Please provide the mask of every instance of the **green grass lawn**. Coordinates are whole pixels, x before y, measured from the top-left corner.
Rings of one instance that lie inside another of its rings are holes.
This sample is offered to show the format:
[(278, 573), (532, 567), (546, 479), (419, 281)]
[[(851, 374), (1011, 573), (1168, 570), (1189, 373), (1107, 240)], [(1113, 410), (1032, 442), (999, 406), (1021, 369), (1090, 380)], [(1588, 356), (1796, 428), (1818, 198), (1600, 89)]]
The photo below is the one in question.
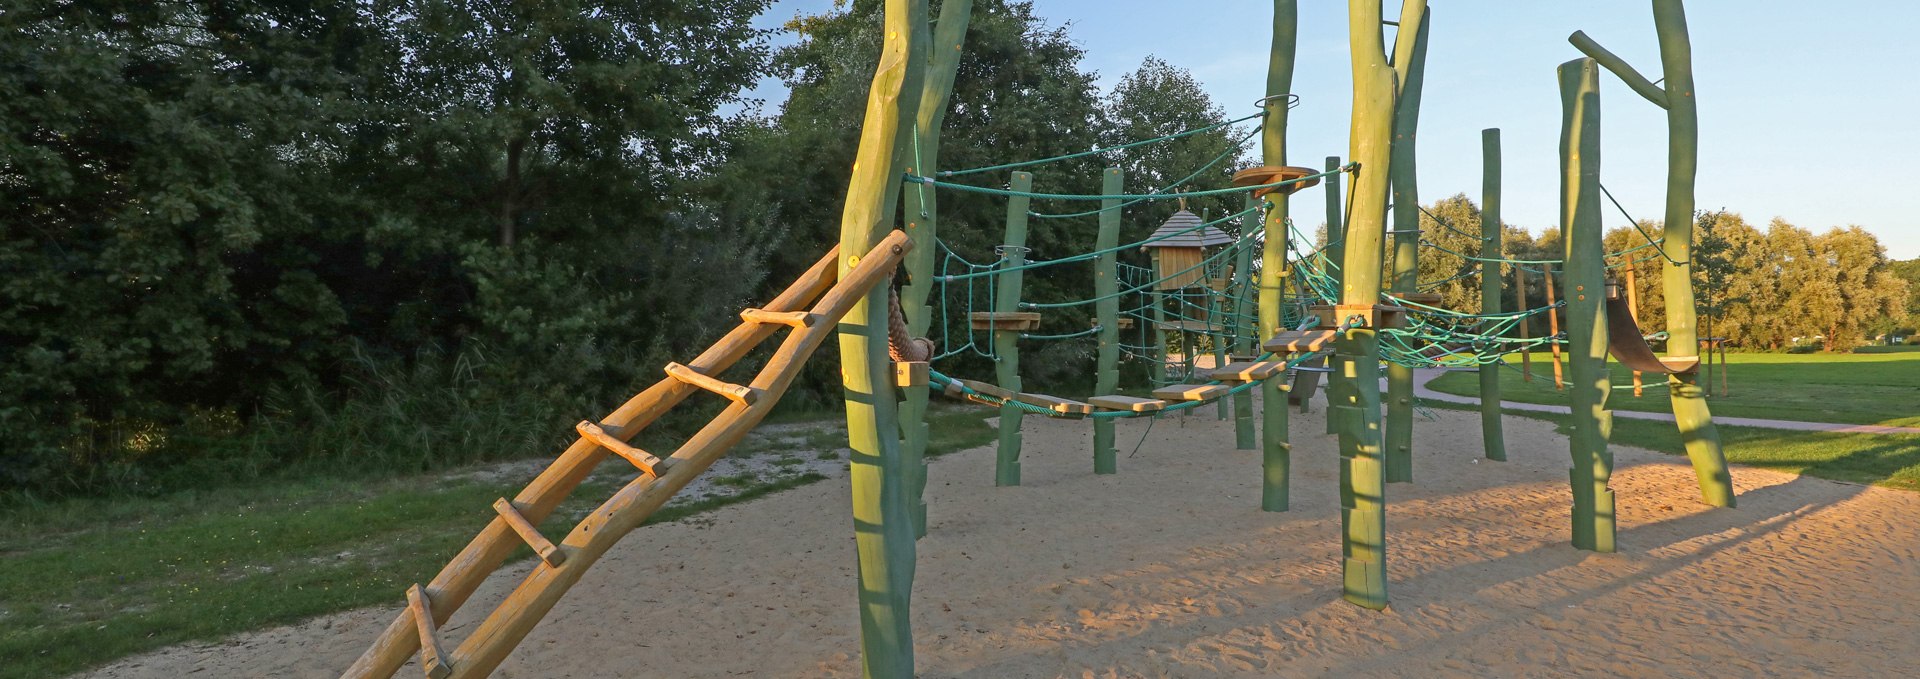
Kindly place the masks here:
[[(495, 498), (513, 495), (529, 478), (494, 478), (463, 471), (384, 480), (302, 479), (149, 498), (81, 499), (0, 507), (0, 659), (0, 679), (59, 676), (129, 655), (185, 641), (207, 639), (369, 605), (401, 605), (407, 584), (427, 581), (494, 515), (490, 507)], [(981, 408), (935, 408), (929, 453), (935, 455), (980, 446), (994, 439)], [(772, 482), (743, 481), (741, 495), (662, 510), (652, 521), (667, 521), (818, 480), (816, 474)], [(584, 514), (628, 479), (618, 474), (595, 474), (556, 513), (556, 517)], [(564, 530), (556, 519), (546, 527), (551, 535)], [(532, 556), (524, 547), (516, 560)]]
[[(1714, 415), (1840, 423), (1920, 426), (1920, 347), (1874, 347), (1851, 354), (1728, 354), (1727, 380), (1730, 394), (1709, 399)], [(1509, 402), (1565, 404), (1565, 394), (1554, 389), (1550, 354), (1533, 354), (1533, 381), (1525, 382), (1519, 370), (1501, 370), (1502, 397)], [(1644, 395), (1636, 398), (1626, 386), (1631, 384), (1631, 371), (1616, 363), (1612, 365), (1614, 389), (1607, 405), (1617, 411), (1670, 412), (1663, 376), (1647, 375)], [(1431, 388), (1444, 393), (1478, 396), (1478, 375), (1467, 372), (1448, 374), (1429, 383)], [(1517, 369), (1518, 357), (1508, 359)], [(1717, 390), (1720, 375), (1713, 376)]]

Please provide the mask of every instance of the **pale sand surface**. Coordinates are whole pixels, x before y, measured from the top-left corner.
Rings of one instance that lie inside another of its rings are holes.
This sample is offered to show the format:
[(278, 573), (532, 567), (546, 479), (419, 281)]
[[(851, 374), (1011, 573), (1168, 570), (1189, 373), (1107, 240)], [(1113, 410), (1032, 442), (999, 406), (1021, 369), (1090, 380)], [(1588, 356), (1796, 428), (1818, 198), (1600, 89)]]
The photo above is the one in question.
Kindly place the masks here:
[[(1477, 414), (1445, 411), (1418, 423), (1417, 482), (1389, 490), (1391, 609), (1376, 613), (1340, 601), (1336, 453), (1318, 414), (1295, 415), (1293, 511), (1258, 512), (1259, 456), (1233, 449), (1232, 424), (1204, 415), (1160, 420), (1132, 456), (1147, 421), (1122, 422), (1120, 475), (1092, 475), (1086, 422), (1028, 419), (1022, 488), (993, 488), (991, 447), (950, 455), (933, 463), (929, 492), (932, 533), (920, 543), (914, 614), (920, 676), (943, 677), (1646, 676), (1912, 677), (1920, 660), (1920, 495), (1736, 467), (1740, 507), (1714, 510), (1698, 503), (1692, 473), (1682, 459), (1617, 446), (1621, 553), (1597, 556), (1568, 547), (1567, 443), (1542, 421), (1507, 418), (1510, 463), (1476, 461), (1480, 454)], [(717, 511), (698, 520), (641, 528), (598, 564), (502, 666), (500, 678), (858, 676), (852, 531), (846, 482), (835, 479)], [(132, 658), (90, 674), (99, 677), (335, 677), (393, 616), (404, 598), (396, 591), (392, 608), (365, 610)], [(528, 567), (524, 564), (499, 572), (450, 625), (454, 644)]]

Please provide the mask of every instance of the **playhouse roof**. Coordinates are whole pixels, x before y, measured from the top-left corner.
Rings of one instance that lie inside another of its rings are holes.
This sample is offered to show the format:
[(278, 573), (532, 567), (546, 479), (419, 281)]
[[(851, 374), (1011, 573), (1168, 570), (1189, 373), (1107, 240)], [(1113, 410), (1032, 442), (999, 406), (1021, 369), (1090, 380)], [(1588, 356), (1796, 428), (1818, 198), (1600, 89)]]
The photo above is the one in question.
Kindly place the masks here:
[(1196, 229), (1203, 223), (1202, 218), (1184, 209), (1177, 212), (1159, 227), (1151, 236), (1156, 239), (1171, 234), (1178, 234), (1162, 240), (1155, 240), (1144, 245), (1145, 248), (1200, 248), (1233, 243), (1235, 238), (1212, 226)]

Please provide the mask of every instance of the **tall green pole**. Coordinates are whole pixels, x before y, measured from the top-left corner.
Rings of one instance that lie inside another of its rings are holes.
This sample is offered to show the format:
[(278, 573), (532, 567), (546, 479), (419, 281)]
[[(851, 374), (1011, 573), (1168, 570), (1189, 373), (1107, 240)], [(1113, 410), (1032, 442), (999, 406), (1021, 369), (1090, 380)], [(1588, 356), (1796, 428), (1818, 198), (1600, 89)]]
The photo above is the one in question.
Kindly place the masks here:
[[(1699, 357), (1695, 301), (1690, 273), (1698, 151), (1698, 119), (1689, 35), (1682, 0), (1652, 0), (1652, 9), (1661, 52), (1663, 84), (1654, 84), (1583, 33), (1575, 32), (1569, 39), (1574, 46), (1606, 67), (1636, 92), (1667, 111), (1669, 126), (1669, 167), (1662, 242), (1664, 302), (1668, 336), (1667, 353), (1670, 358)], [(1721, 442), (1696, 371), (1669, 376), (1670, 396), (1677, 425), (1701, 489), (1703, 501), (1712, 506), (1734, 507), (1735, 497)]]
[(1572, 541), (1576, 548), (1602, 552), (1615, 551), (1615, 501), (1609, 485), (1614, 461), (1607, 445), (1611, 427), (1610, 413), (1605, 409), (1610, 383), (1606, 365), (1608, 348), (1604, 299), (1605, 261), (1599, 190), (1600, 156), (1600, 101), (1598, 89), (1599, 68), (1593, 58), (1580, 58), (1561, 65), (1558, 70), (1563, 106), (1563, 120), (1560, 154), (1563, 166), (1561, 227), (1564, 238), (1564, 274), (1560, 279), (1568, 318), (1566, 339), (1571, 377), (1568, 387), (1571, 410), (1568, 422), (1571, 459), (1570, 480), (1573, 494)]
[[(1481, 223), (1481, 289), (1482, 315), (1499, 315), (1502, 309), (1501, 290), (1503, 274), (1499, 261), (1503, 252), (1500, 131), (1496, 128), (1483, 129), (1483, 193)], [(1500, 375), (1501, 360), (1497, 357), (1494, 362), (1480, 364), (1479, 371), (1483, 443), (1486, 459), (1505, 462)]]
[[(998, 275), (995, 306), (996, 313), (1007, 314), (1018, 311), (1021, 296), (1024, 272), (1020, 269), (1025, 263), (1030, 198), (1024, 195), (1015, 195), (1008, 200), (1005, 234), (1001, 260), (1008, 269)], [(1011, 401), (1001, 405), (996, 473), (996, 486), (1018, 486), (1021, 478), (1020, 457), (1022, 442), (1021, 427), (1024, 411)], [(1019, 340), (1022, 330), (997, 328), (992, 331), (992, 342), (996, 359), (997, 381), (1002, 388), (1018, 393), (1023, 389), (1019, 372)], [(1032, 192), (1033, 175), (1026, 172), (1013, 172), (1009, 187), (1019, 194)]]
[[(888, 290), (878, 286), (841, 321), (838, 334), (849, 435), (852, 511), (855, 530), (863, 676), (904, 679), (915, 673), (909, 608), (915, 556), (915, 537), (909, 508), (887, 346)], [(902, 95), (919, 92), (924, 56), (925, 0), (886, 0), (882, 54), (872, 82), (842, 219), (839, 271), (843, 276), (884, 236), (894, 217), (909, 136), (901, 133), (915, 124), (917, 100)]]
[[(1257, 294), (1253, 292), (1252, 248), (1240, 246), (1235, 258), (1234, 289), (1238, 292), (1234, 301), (1233, 328), (1234, 345), (1233, 353), (1240, 356), (1252, 356), (1256, 354), (1253, 334), (1254, 323), (1248, 320), (1249, 311), (1257, 312)], [(1253, 390), (1244, 390), (1234, 396), (1234, 410), (1236, 450), (1253, 450), (1259, 447), (1253, 413)], [(1257, 204), (1252, 198), (1247, 198), (1243, 208), (1247, 213), (1243, 219), (1241, 228), (1242, 238), (1249, 238), (1260, 229), (1261, 217), (1252, 210)]]
[[(971, 12), (972, 0), (948, 0), (942, 4), (937, 25), (928, 48), (929, 54), (916, 112), (915, 130), (917, 147), (908, 150), (908, 173), (934, 177), (938, 167), (942, 129)], [(904, 262), (908, 280), (901, 293), (901, 305), (912, 337), (926, 337), (931, 323), (931, 308), (928, 301), (933, 285), (937, 249), (937, 193), (922, 185), (904, 191), (906, 230), (913, 245)], [(927, 507), (923, 499), (928, 474), (924, 456), (929, 434), (926, 416), (929, 400), (928, 384), (916, 384), (905, 387), (900, 417), (904, 442), (903, 464), (909, 477), (908, 501), (917, 537), (925, 536), (927, 528)]]
[[(1096, 321), (1099, 326), (1095, 394), (1114, 394), (1118, 388), (1120, 347), (1117, 253), (1111, 251), (1118, 246), (1121, 221), (1120, 199), (1110, 198), (1102, 201), (1095, 247), (1100, 253), (1095, 262)], [(1112, 474), (1117, 472), (1117, 457), (1115, 423), (1112, 418), (1094, 418), (1094, 470), (1096, 474)], [(1106, 168), (1103, 177), (1102, 194), (1111, 196), (1124, 193), (1124, 172), (1119, 168)]]
[[(1416, 169), (1416, 139), (1431, 10), (1419, 11), (1412, 24), (1405, 15), (1396, 39), (1393, 63), (1399, 79), (1399, 91), (1394, 118), (1391, 178), (1394, 225), (1393, 292), (1401, 296), (1418, 292), (1418, 247), (1421, 229)], [(1388, 382), (1386, 431), (1386, 476), (1388, 483), (1413, 481), (1413, 367), (1390, 363), (1387, 367)], [(1403, 14), (1422, 9), (1410, 2), (1403, 5)]]
[[(1266, 166), (1284, 166), (1286, 162), (1286, 130), (1296, 51), (1298, 15), (1296, 0), (1275, 0), (1262, 145), (1262, 161)], [(1272, 192), (1264, 196), (1266, 206), (1258, 299), (1259, 338), (1263, 344), (1283, 328), (1282, 297), (1288, 272), (1287, 252), (1288, 238), (1289, 195), (1285, 192)], [(1288, 399), (1278, 380), (1266, 380), (1261, 384), (1263, 486), (1262, 507), (1264, 511), (1285, 511), (1289, 508), (1290, 458)]]
[[(1394, 70), (1385, 60), (1379, 0), (1350, 0), (1349, 11), (1353, 96), (1349, 157), (1360, 165), (1351, 185), (1343, 267), (1345, 271), (1340, 303), (1353, 314), (1338, 321), (1344, 326), (1356, 316), (1366, 322), (1341, 332), (1336, 341), (1327, 417), (1335, 419), (1340, 441), (1344, 596), (1351, 603), (1376, 610), (1386, 607), (1385, 482), (1380, 411), (1378, 313), (1367, 313), (1380, 301), (1382, 262), (1397, 81)], [(1409, 0), (1402, 12), (1411, 11), (1415, 20), (1401, 25), (1418, 25), (1419, 0)]]
[[(1344, 261), (1343, 194), (1340, 189), (1340, 175), (1332, 174), (1323, 179), (1325, 192), (1327, 245), (1326, 254), (1331, 265), (1327, 274), (1334, 284), (1337, 295), (1342, 286)], [(1325, 170), (1331, 172), (1340, 168), (1340, 157), (1328, 156), (1325, 161)], [(1311, 388), (1299, 394), (1301, 412), (1307, 412), (1309, 405)], [(1330, 416), (1325, 419), (1325, 435), (1336, 435), (1335, 421)], [(1308, 374), (1304, 379), (1298, 380), (1299, 384), (1311, 384), (1319, 377)], [(1313, 362), (1314, 367), (1326, 367), (1329, 361), (1323, 357)]]

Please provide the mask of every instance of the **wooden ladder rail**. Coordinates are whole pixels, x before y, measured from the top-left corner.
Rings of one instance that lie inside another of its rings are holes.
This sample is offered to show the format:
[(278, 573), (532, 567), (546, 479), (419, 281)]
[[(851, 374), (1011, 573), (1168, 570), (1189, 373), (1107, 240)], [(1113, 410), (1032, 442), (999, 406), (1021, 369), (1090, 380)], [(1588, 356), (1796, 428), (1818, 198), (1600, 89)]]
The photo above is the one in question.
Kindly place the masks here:
[[(444, 624), (511, 553), (525, 543), (503, 517), (494, 519), (424, 587), (436, 624)], [(537, 526), (610, 454), (606, 448), (584, 438), (575, 441), (513, 499), (524, 518)], [(630, 439), (680, 402), (701, 390), (697, 387), (668, 376), (633, 397), (599, 422), (611, 435), (622, 440)], [(379, 635), (371, 645), (343, 674), (342, 678), (390, 678), (417, 653), (421, 645), (412, 614), (403, 610)], [(735, 328), (692, 361), (688, 366), (717, 373), (726, 370), (769, 337), (786, 328), (776, 325), (747, 323)], [(775, 311), (800, 310), (826, 292), (837, 281), (838, 249), (836, 245), (764, 308)]]
[[(481, 677), (489, 675), (587, 569), (617, 541), (641, 523), (761, 421), (792, 382), (807, 357), (836, 329), (831, 323), (795, 329), (750, 386), (766, 396), (749, 402), (736, 401), (674, 453), (664, 474), (636, 478), (573, 529), (560, 545), (565, 558), (559, 567), (543, 561), (450, 657), (452, 677)], [(833, 283), (838, 252), (831, 252), (766, 308), (781, 312), (818, 296), (811, 313), (835, 322), (892, 272), (910, 246), (904, 232), (894, 231), (841, 281)], [(430, 591), (444, 580), (462, 588), (446, 590), (457, 598), (435, 599), (434, 617), (443, 622), (523, 540), (497, 519), (436, 577)], [(605, 448), (584, 439), (577, 442), (522, 494), (524, 516), (537, 524), (593, 467), (569, 458), (579, 449), (596, 464), (607, 455)], [(404, 612), (342, 677), (390, 677), (419, 649), (419, 639), (410, 615)], [(601, 423), (625, 440), (700, 387), (669, 377), (631, 400)], [(748, 321), (688, 365), (707, 373), (719, 373), (782, 326)], [(541, 484), (553, 474), (568, 484), (556, 494)], [(545, 505), (535, 505), (526, 497), (537, 489), (546, 490)]]

